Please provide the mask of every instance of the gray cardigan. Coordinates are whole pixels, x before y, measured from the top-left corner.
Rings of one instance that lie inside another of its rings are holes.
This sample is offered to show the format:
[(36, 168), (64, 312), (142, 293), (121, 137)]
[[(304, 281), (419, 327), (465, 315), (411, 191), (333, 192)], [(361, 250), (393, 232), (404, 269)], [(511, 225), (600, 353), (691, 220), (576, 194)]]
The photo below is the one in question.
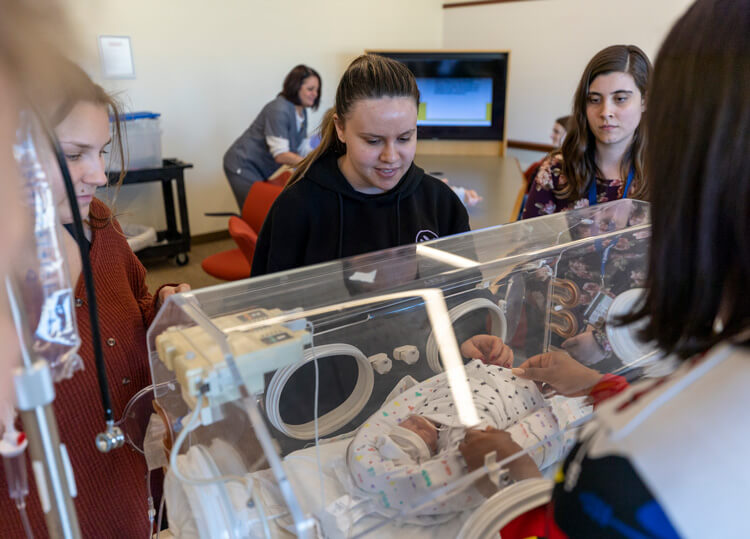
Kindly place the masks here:
[(225, 169), (252, 182), (265, 180), (281, 166), (275, 161), (266, 142), (266, 137), (270, 136), (279, 137), (289, 140), (290, 151), (295, 153), (307, 135), (307, 111), (304, 109), (304, 119), (298, 131), (297, 125), (295, 105), (280, 95), (265, 106), (249, 127), (230, 147), (225, 154), (223, 161)]

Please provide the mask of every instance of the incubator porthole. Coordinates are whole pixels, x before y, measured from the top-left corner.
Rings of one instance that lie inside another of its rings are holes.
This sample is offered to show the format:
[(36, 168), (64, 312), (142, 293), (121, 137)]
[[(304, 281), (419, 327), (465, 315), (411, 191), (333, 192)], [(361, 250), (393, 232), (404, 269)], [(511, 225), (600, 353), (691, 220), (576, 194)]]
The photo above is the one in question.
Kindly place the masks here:
[[(319, 371), (318, 428), (318, 436), (324, 436), (339, 430), (353, 420), (362, 410), (369, 400), (374, 386), (374, 372), (367, 357), (356, 347), (343, 344), (329, 344), (307, 349), (302, 362), (276, 371), (266, 390), (265, 406), (268, 419), (274, 427), (291, 438), (302, 440), (311, 440), (315, 438), (314, 405), (314, 370), (313, 357), (317, 358)], [(300, 407), (293, 408), (285, 404), (290, 401), (310, 404), (307, 410)], [(307, 386), (302, 400), (292, 393), (302, 385)], [(342, 372), (331, 376), (340, 367)], [(304, 380), (305, 384), (294, 383), (298, 380)]]
[[(356, 361), (350, 356), (343, 356), (337, 355), (318, 360), (318, 366), (320, 385), (318, 399), (318, 417), (323, 416), (340, 407), (355, 390), (360, 368)], [(315, 385), (315, 364), (311, 361), (303, 365), (290, 376), (281, 392), (279, 403), (279, 415), (282, 421), (286, 424), (297, 426), (314, 421)]]

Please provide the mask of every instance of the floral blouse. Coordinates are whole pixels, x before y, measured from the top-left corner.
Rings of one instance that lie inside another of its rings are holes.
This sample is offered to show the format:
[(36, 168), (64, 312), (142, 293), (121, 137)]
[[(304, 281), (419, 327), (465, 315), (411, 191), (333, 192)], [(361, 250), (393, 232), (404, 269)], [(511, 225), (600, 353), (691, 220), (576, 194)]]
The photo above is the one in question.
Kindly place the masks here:
[[(554, 192), (567, 185), (567, 179), (562, 170), (563, 159), (559, 153), (551, 156), (546, 157), (539, 168), (536, 176), (529, 192), (523, 213), (522, 219), (529, 218), (577, 209), (589, 206), (589, 201), (587, 196), (580, 197), (575, 195), (560, 199)], [(624, 182), (620, 179), (606, 179), (596, 178), (597, 203), (601, 203), (621, 199), (624, 189)]]

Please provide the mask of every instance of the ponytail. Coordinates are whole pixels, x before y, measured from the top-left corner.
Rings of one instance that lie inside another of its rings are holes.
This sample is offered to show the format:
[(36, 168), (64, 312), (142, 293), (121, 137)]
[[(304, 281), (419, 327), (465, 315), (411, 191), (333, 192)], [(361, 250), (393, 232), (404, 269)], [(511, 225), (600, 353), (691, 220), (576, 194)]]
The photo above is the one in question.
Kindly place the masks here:
[(321, 141), (319, 145), (299, 163), (285, 187), (288, 188), (304, 176), (308, 171), (314, 162), (329, 150), (342, 154), (346, 153), (346, 148), (339, 140), (337, 135), (334, 121), (335, 109), (332, 107), (326, 111), (320, 125)]
[(419, 104), (419, 91), (414, 76), (404, 64), (382, 56), (370, 54), (360, 56), (351, 63), (343, 75), (337, 89), (334, 107), (327, 111), (321, 123), (321, 143), (316, 149), (300, 162), (286, 186), (287, 188), (303, 178), (313, 164), (329, 150), (341, 156), (346, 153), (346, 147), (338, 138), (333, 115), (337, 115), (340, 121), (344, 121), (354, 104), (360, 100), (387, 97), (408, 97), (413, 99), (417, 108)]

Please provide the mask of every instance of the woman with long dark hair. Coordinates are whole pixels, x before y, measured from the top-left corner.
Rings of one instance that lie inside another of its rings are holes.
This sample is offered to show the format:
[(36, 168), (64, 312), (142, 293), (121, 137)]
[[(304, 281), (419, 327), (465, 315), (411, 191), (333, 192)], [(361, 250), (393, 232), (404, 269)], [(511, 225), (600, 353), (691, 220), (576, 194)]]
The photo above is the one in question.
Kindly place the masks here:
[(633, 45), (615, 45), (603, 49), (592, 58), (584, 71), (574, 97), (573, 114), (568, 123), (568, 130), (561, 149), (548, 156), (539, 168), (530, 190), (523, 214), (523, 219), (583, 207), (627, 197), (643, 199), (647, 196), (648, 185), (643, 166), (643, 153), (646, 143), (646, 133), (641, 124), (641, 119), (646, 106), (646, 93), (652, 68), (649, 59), (641, 49)]

